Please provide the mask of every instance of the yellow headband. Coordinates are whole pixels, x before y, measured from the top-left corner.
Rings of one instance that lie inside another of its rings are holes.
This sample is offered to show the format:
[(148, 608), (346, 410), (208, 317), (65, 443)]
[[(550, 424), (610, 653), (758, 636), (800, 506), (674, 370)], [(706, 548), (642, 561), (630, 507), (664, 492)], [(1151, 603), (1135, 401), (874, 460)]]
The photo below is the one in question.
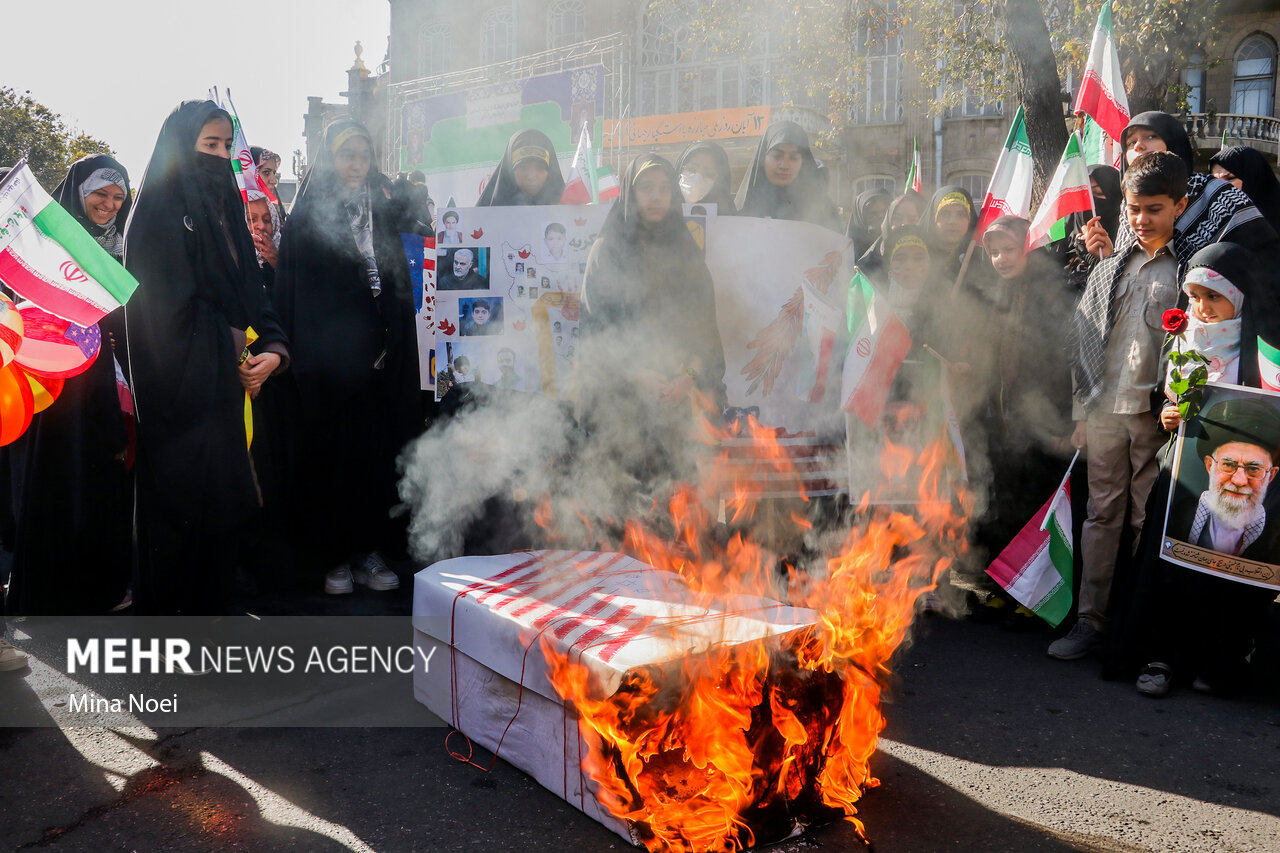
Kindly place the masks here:
[(951, 191), (944, 195), (935, 210), (935, 214), (944, 207), (950, 204), (959, 204), (963, 206), (967, 213), (971, 213), (972, 209), (969, 200), (961, 193), (957, 191)]
[(549, 167), (550, 165), (550, 154), (546, 149), (539, 146), (525, 146), (517, 149), (513, 152), (512, 161), (513, 166), (518, 164), (527, 159), (536, 159), (542, 162)]
[(633, 187), (635, 183), (643, 173), (651, 168), (660, 167), (662, 165), (661, 161), (654, 159), (644, 161), (637, 170), (635, 175), (633, 178), (632, 183)]
[(894, 255), (900, 250), (906, 248), (918, 248), (927, 252), (928, 250), (927, 245), (920, 237), (913, 234), (909, 234), (901, 237), (893, 246), (890, 257)]
[(334, 140), (331, 145), (331, 153), (335, 154), (349, 139), (356, 137), (361, 137), (371, 141), (369, 135), (364, 129), (357, 126), (351, 126), (341, 131), (336, 135)]

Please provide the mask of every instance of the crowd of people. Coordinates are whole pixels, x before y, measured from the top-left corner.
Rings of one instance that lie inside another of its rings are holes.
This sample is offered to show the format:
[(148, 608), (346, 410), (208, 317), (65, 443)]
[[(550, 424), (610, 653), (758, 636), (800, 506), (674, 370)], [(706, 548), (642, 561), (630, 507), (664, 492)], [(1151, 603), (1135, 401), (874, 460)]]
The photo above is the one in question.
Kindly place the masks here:
[[(1138, 114), (1122, 135), (1123, 168), (1093, 167), (1094, 214), (1073, 216), (1066, 241), (1027, 252), (1028, 220), (1005, 215), (989, 225), (972, 255), (979, 208), (963, 187), (943, 185), (931, 197), (872, 190), (856, 196), (844, 229), (805, 131), (790, 121), (769, 126), (735, 194), (725, 151), (712, 141), (691, 143), (674, 165), (655, 153), (633, 159), (585, 266), (574, 415), (583, 433), (601, 439), (601, 459), (643, 493), (696, 467), (680, 450), (691, 428), (691, 397), (725, 409), (725, 368), (710, 272), (683, 219), (682, 204), (716, 204), (718, 214), (803, 221), (846, 233), (859, 266), (910, 330), (913, 350), (931, 349), (953, 373), (972, 476), (987, 485), (972, 522), (979, 554), (997, 555), (1050, 494), (1076, 449), (1086, 454), (1075, 481), (1080, 507), (1078, 608), (1071, 630), (1048, 646), (1049, 656), (1069, 660), (1100, 653), (1108, 676), (1135, 678), (1140, 692), (1160, 697), (1179, 679), (1211, 693), (1236, 693), (1249, 683), (1248, 658), (1275, 591), (1191, 571), (1162, 559), (1161, 524), (1172, 481), (1168, 436), (1181, 423), (1168, 356), (1192, 348), (1211, 355), (1210, 380), (1260, 388), (1257, 340), (1280, 340), (1280, 309), (1265, 272), (1280, 246), (1280, 184), (1262, 154), (1247, 147), (1224, 148), (1200, 174), (1184, 126), (1168, 114)], [(400, 233), (439, 234), (441, 246), (458, 242), (456, 211), (438, 222), (421, 174), (392, 179), (379, 171), (370, 132), (352, 120), (332, 123), (288, 213), (261, 191), (242, 201), (232, 173), (232, 118), (211, 101), (190, 101), (167, 117), (135, 196), (125, 167), (105, 154), (77, 160), (53, 195), (140, 284), (127, 306), (103, 318), (103, 353), (4, 455), (8, 502), (3, 542), (14, 558), (4, 609), (12, 614), (204, 614), (225, 612), (239, 584), (301, 584), (333, 594), (398, 588), (400, 580), (385, 559), (406, 551), (404, 521), (396, 518), (398, 456), (432, 420), (465, 410), (482, 391), (462, 373), (438, 407), (420, 392), (411, 279)], [(1237, 400), (1233, 422), (1258, 423), (1250, 437), (1202, 428), (1195, 446), (1229, 501), (1251, 499), (1235, 514), (1189, 508), (1188, 525), (1224, 553), (1245, 554), (1259, 539), (1257, 511), (1280, 461), (1280, 427)], [(566, 189), (552, 142), (537, 130), (517, 132), (480, 196), (480, 206), (557, 204)], [(1035, 620), (980, 572), (955, 571), (951, 580), (977, 614), (999, 613), (1011, 626)], [(474, 548), (521, 544), (493, 534), (513, 509), (498, 499), (465, 541)], [(441, 288), (475, 275), (471, 249), (456, 249)], [(1183, 305), (1190, 311), (1186, 331), (1166, 336), (1162, 313)], [(278, 182), (279, 156), (254, 148), (259, 176)], [(0, 668), (21, 666), (21, 651), (3, 643)], [(906, 370), (891, 393), (911, 394)]]

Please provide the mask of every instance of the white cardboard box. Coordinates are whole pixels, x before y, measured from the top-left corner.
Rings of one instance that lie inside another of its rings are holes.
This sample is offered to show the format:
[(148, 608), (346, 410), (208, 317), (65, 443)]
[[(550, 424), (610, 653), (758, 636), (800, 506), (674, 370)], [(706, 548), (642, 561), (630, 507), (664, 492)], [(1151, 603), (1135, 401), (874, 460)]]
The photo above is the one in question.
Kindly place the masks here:
[(415, 641), (427, 654), (432, 646), (439, 647), (426, 672), (415, 673), (415, 698), (479, 745), (533, 776), (539, 783), (635, 844), (629, 825), (612, 815), (597, 801), (593, 784), (579, 768), (586, 750), (572, 709), (566, 709), (550, 682), (538, 637), (549, 637), (559, 651), (586, 665), (601, 688), (611, 695), (627, 671), (637, 666), (671, 663), (702, 652), (721, 642), (738, 643), (783, 635), (816, 623), (817, 613), (764, 598), (743, 595), (721, 598), (710, 607), (697, 605), (680, 577), (619, 554), (593, 552), (539, 551), (488, 557), (461, 557), (434, 564), (415, 575), (413, 613)]

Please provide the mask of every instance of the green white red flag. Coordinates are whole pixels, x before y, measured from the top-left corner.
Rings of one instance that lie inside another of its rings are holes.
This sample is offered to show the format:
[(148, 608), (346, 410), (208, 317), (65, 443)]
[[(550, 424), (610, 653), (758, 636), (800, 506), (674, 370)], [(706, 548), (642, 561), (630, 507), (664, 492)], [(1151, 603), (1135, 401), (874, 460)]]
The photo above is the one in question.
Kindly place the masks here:
[(843, 409), (853, 414), (870, 427), (876, 427), (884, 409), (892, 383), (912, 344), (910, 334), (902, 320), (891, 310), (885, 297), (881, 296), (860, 271), (855, 270), (850, 286), (846, 313), (849, 345), (843, 366), (841, 396)]
[(1118, 141), (1131, 118), (1112, 23), (1112, 0), (1105, 0), (1100, 10), (1084, 74), (1073, 111), (1090, 116), (1108, 136)]
[(607, 201), (616, 198), (620, 195), (620, 186), (616, 175), (611, 167), (597, 167), (591, 142), (588, 123), (584, 122), (580, 134), (577, 148), (571, 163), (570, 175), (561, 200), (561, 204), (583, 204)]
[(973, 239), (980, 245), (986, 229), (996, 218), (1007, 215), (1026, 218), (1030, 215), (1033, 177), (1033, 162), (1025, 125), (1024, 111), (1021, 104), (1015, 115), (983, 201)]
[(1082, 146), (1082, 152), (1088, 165), (1104, 165), (1111, 166), (1117, 169), (1121, 168), (1123, 151), (1118, 141), (1109, 136), (1090, 116), (1081, 114), (1083, 125), (1081, 136)]
[(1280, 350), (1258, 337), (1257, 344), (1260, 378), (1261, 386), (1265, 389), (1273, 391), (1280, 391)]
[(1069, 138), (1065, 150), (1028, 231), (1027, 242), (1028, 251), (1043, 246), (1054, 238), (1054, 225), (1060, 225), (1057, 230), (1060, 234), (1064, 230), (1059, 223), (1075, 212), (1093, 211), (1093, 197), (1087, 168), (1083, 158), (1078, 134), (1073, 133)]
[(1106, 0), (1099, 14), (1084, 74), (1073, 111), (1076, 115), (1084, 118), (1082, 148), (1087, 165), (1102, 164), (1121, 168), (1123, 152), (1118, 141), (1131, 118), (1113, 30), (1111, 0)]
[(1069, 613), (1072, 602), (1073, 545), (1071, 500), (1069, 480), (1070, 468), (1056, 491), (993, 562), (986, 572), (1014, 599), (1053, 626), (1058, 626)]
[(905, 191), (914, 191), (922, 194), (921, 164), (919, 147), (918, 146), (918, 138), (913, 137), (913, 151), (910, 166), (907, 175), (905, 185)]
[(93, 326), (106, 314), (124, 304), (137, 287), (137, 281), (91, 237), (84, 227), (42, 189), (24, 160), (20, 160), (0, 186), (0, 280), (15, 292), (47, 311), (80, 326)]
[(225, 104), (219, 101), (219, 106), (228, 112), (232, 119), (233, 127), (233, 148), (231, 161), (243, 202), (249, 203), (248, 191), (262, 192), (273, 203), (278, 203), (275, 195), (266, 183), (259, 178), (257, 166), (228, 90)]

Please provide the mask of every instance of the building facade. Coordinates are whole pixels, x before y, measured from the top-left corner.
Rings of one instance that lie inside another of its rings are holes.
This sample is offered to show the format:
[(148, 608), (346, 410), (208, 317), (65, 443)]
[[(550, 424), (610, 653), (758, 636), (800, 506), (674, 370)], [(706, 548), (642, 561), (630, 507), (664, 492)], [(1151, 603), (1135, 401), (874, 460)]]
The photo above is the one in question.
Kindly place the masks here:
[[(489, 89), (536, 75), (599, 66), (605, 73), (598, 152), (619, 170), (634, 154), (652, 150), (673, 159), (698, 132), (717, 139), (729, 153), (735, 185), (745, 171), (764, 126), (783, 117), (799, 121), (813, 136), (824, 134), (827, 140), (815, 153), (829, 169), (831, 195), (846, 211), (857, 193), (873, 187), (901, 190), (914, 142), (921, 152), (923, 185), (960, 184), (977, 198), (984, 192), (1009, 124), (1011, 104), (985, 102), (956, 91), (960, 105), (938, 116), (917, 107), (933, 95), (907, 58), (915, 47), (911, 28), (886, 36), (870, 27), (859, 33), (866, 66), (860, 100), (844, 127), (832, 134), (825, 113), (785, 102), (774, 77), (782, 58), (766, 32), (740, 56), (715, 55), (695, 42), (677, 5), (655, 14), (643, 0), (473, 0), (461, 16), (457, 4), (434, 0), (391, 0), (391, 32), (383, 61), (371, 70), (359, 56), (350, 70), (346, 104), (326, 104), (312, 97), (306, 119), (310, 157), (324, 124), (339, 114), (355, 114), (372, 128), (387, 171), (398, 171), (407, 164), (401, 113), (412, 100)], [(1218, 59), (1185, 71), (1188, 128), (1206, 154), (1221, 145), (1221, 138), (1256, 146), (1274, 157), (1280, 147), (1280, 107), (1276, 89), (1280, 4), (1266, 0), (1226, 0), (1227, 27), (1205, 54)], [(891, 7), (906, 0), (884, 0)]]

